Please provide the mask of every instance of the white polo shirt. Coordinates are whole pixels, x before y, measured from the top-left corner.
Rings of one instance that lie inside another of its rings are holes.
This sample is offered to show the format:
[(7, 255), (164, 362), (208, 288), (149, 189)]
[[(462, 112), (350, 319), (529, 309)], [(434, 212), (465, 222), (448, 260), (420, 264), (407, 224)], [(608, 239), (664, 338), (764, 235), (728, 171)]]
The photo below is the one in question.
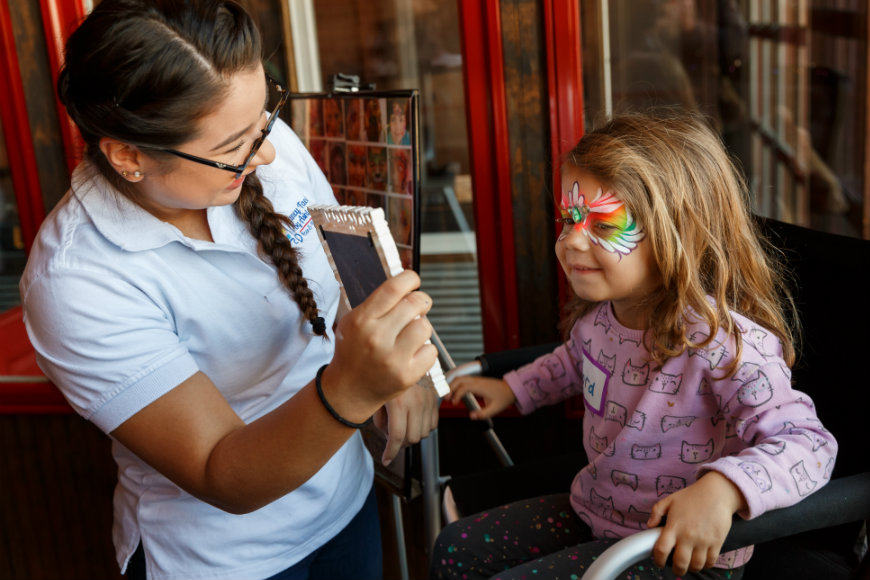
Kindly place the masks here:
[[(199, 370), (207, 374), (241, 418), (248, 423), (279, 406), (313, 378), (318, 368), (332, 359), (334, 340), (331, 330), (338, 304), (338, 288), (306, 208), (310, 203), (334, 203), (331, 188), (301, 142), (283, 122), (278, 122), (269, 138), (276, 150), (275, 162), (256, 171), (276, 210), (291, 217), (296, 229), (288, 234), (300, 254), (300, 264), (330, 332), (329, 342), (316, 336), (279, 280), (274, 267), (257, 256), (257, 244), (231, 206), (208, 208), (208, 220), (215, 243), (185, 238), (177, 228), (159, 220), (112, 189), (86, 161), (75, 170), (71, 190), (44, 221), (20, 285), (27, 329), (42, 370), (57, 385), (75, 410), (107, 433)], [(358, 512), (371, 486), (373, 465), (358, 433), (314, 476), (300, 488), (252, 514), (231, 515), (192, 497), (113, 440), (113, 453), (119, 466), (119, 484), (116, 490), (114, 538), (121, 570), (142, 538), (150, 578), (266, 578), (295, 563), (338, 533)]]

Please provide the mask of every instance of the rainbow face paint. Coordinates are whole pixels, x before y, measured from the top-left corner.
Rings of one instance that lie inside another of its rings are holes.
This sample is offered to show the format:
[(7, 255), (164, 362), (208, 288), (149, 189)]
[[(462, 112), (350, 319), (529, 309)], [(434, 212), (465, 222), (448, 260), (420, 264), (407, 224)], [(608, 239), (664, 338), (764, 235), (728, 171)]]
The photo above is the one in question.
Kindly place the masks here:
[[(595, 244), (609, 252), (627, 256), (645, 236), (645, 232), (637, 223), (623, 202), (611, 192), (603, 193), (600, 187), (592, 201), (587, 202), (585, 194), (579, 192), (579, 183), (575, 181), (571, 190), (563, 194), (560, 211), (562, 216), (560, 221), (566, 226), (573, 225), (574, 229), (582, 232)], [(560, 241), (567, 237), (567, 231), (560, 235)]]

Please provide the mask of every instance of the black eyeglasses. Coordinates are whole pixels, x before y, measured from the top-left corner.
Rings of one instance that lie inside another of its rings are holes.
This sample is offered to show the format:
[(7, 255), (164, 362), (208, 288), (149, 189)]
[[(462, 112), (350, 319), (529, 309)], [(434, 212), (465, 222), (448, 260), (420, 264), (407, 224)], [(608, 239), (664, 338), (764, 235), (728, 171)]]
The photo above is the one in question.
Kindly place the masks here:
[(285, 88), (276, 81), (267, 75), (267, 79), (270, 84), (280, 95), (278, 102), (271, 113), (267, 124), (265, 128), (261, 130), (261, 136), (254, 141), (250, 152), (243, 164), (238, 166), (207, 159), (173, 149), (163, 148), (159, 150), (194, 162), (232, 172), (239, 178), (253, 159), (270, 133), (279, 116), (280, 112), (288, 99), (289, 93)]

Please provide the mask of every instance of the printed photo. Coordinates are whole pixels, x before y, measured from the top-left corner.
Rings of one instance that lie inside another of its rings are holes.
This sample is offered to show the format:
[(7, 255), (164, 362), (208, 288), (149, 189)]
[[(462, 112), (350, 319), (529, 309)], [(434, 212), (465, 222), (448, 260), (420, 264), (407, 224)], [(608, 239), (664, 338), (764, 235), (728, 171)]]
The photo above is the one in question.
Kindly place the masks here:
[(388, 202), (388, 221), (390, 229), (397, 244), (406, 245), (411, 245), (412, 223), (412, 200), (409, 198), (390, 196)]
[(383, 191), (387, 190), (387, 147), (369, 146), (367, 152), (367, 187), (374, 190)]
[(319, 98), (318, 100), (311, 100), (308, 112), (308, 126), (306, 134), (309, 137), (319, 137), (323, 135), (322, 102)]
[(385, 124), (384, 120), (386, 105), (386, 99), (374, 98), (369, 98), (364, 100), (364, 127), (365, 139), (370, 142), (384, 142), (384, 130)]
[(347, 151), (348, 185), (356, 187), (365, 187), (366, 183), (367, 153), (366, 146), (361, 145), (347, 144)]
[(390, 190), (397, 193), (410, 194), (412, 182), (411, 177), (410, 148), (389, 148), (389, 155), (390, 179)]
[(309, 150), (313, 157), (324, 174), (328, 176), (328, 163), (326, 146), (326, 142), (322, 139), (311, 139), (309, 143)]
[(328, 180), (331, 184), (343, 186), (347, 184), (347, 174), (345, 156), (345, 144), (342, 140), (341, 142), (328, 142), (328, 149), (329, 169)]
[(324, 136), (329, 137), (344, 137), (344, 118), (342, 110), (342, 101), (339, 99), (323, 99)]
[(387, 138), (388, 144), (411, 146), (411, 139), (407, 123), (409, 103), (409, 99), (404, 98), (387, 100), (387, 109), (389, 116)]
[(366, 192), (364, 191), (353, 189), (345, 189), (345, 198), (344, 205), (351, 205), (362, 206), (366, 205)]
[(363, 140), (362, 127), (362, 100), (357, 98), (344, 100), (345, 108), (345, 127), (347, 140), (352, 141)]
[(379, 208), (383, 209), (386, 214), (386, 197), (382, 194), (369, 192), (366, 196), (366, 201), (365, 205), (375, 208)]

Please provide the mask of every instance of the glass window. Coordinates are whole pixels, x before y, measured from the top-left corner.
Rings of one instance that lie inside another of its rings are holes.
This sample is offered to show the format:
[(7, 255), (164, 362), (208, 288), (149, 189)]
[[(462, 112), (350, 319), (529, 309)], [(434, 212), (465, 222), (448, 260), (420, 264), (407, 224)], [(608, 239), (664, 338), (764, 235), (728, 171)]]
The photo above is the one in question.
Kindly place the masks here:
[(0, 121), (0, 313), (19, 304), (18, 282), (23, 271), (26, 258), (24, 242), (21, 232), (16, 201), (13, 189), (11, 174), (4, 136), (2, 121)]
[(632, 107), (675, 106), (699, 110), (710, 116), (747, 175), (755, 213), (814, 228), (857, 237), (870, 238), (870, 199), (865, 165), (867, 134), (867, 26), (867, 5), (863, 0), (842, 0), (834, 7), (821, 1), (769, 0), (606, 0), (581, 3), (583, 32), (585, 119), (587, 126), (604, 116)]
[(373, 84), (377, 90), (418, 89), (420, 94), (421, 176), (421, 273), (424, 288), (435, 298), (430, 319), (457, 365), (472, 359), (483, 351), (475, 240), (472, 215), (472, 193), (467, 143), (461, 51), (456, 3), (433, 0), (314, 0), (314, 9), (322, 86), (328, 88), (330, 77), (339, 73), (358, 76), (363, 85)]

